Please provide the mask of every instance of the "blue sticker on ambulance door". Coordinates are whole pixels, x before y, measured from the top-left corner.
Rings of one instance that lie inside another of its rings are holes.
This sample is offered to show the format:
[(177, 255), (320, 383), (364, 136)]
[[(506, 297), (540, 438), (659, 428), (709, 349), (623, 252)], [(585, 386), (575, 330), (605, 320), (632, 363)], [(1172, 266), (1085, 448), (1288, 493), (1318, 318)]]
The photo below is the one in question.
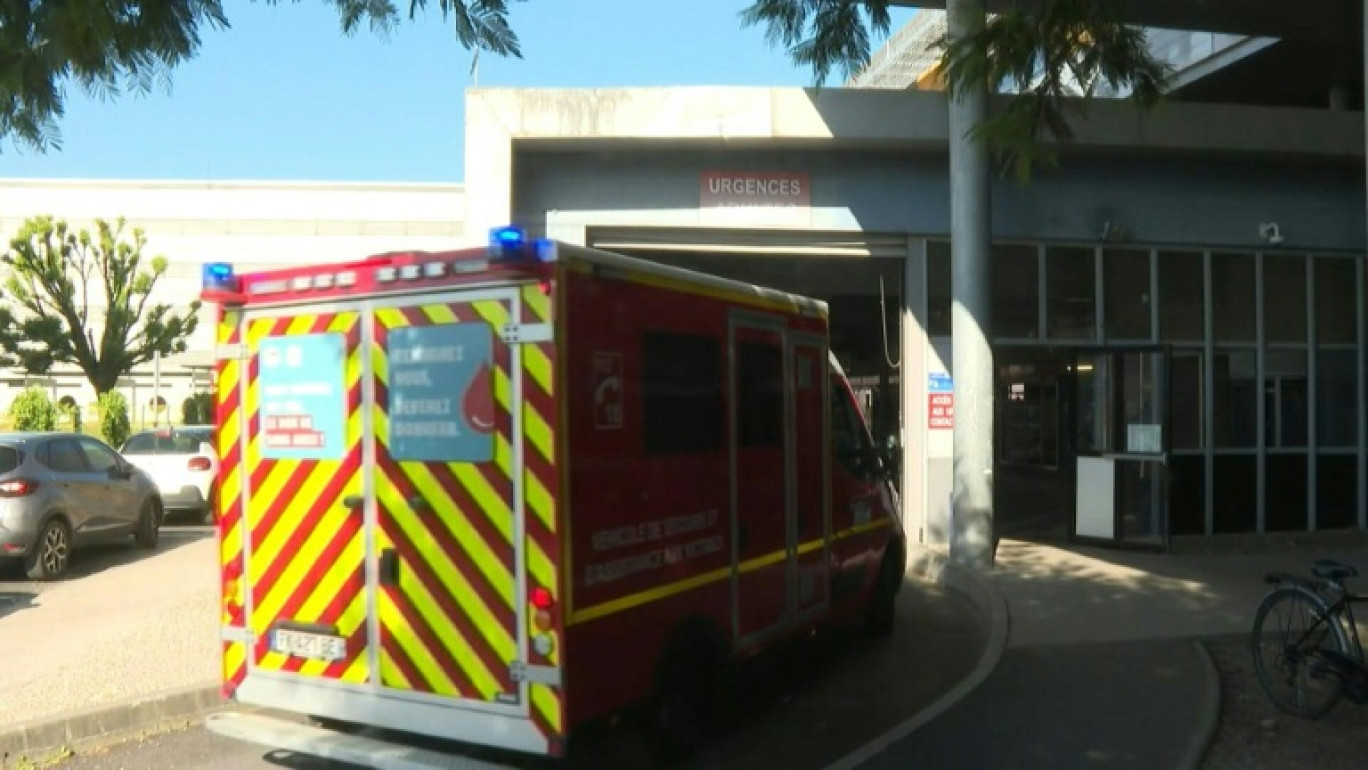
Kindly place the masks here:
[(345, 371), (346, 346), (343, 334), (327, 333), (262, 339), (258, 353), (260, 402), (261, 457), (273, 459), (341, 459), (346, 452), (345, 419), (346, 408)]
[(391, 456), (400, 461), (489, 462), (494, 456), (495, 413), (493, 389), (493, 333), (488, 323), (467, 323), (391, 329), (388, 334), (388, 413)]

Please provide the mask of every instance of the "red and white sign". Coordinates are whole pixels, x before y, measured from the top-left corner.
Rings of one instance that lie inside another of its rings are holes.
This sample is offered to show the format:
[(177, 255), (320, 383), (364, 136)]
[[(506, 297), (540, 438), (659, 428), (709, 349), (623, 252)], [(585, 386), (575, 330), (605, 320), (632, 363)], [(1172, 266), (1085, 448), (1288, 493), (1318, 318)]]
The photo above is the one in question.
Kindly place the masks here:
[(700, 180), (700, 208), (761, 207), (809, 207), (811, 203), (809, 174), (797, 172), (743, 172), (703, 171)]
[(622, 427), (624, 418), (622, 384), (622, 357), (621, 353), (595, 352), (593, 356), (594, 389), (593, 394), (593, 410), (594, 428), (602, 430), (618, 429)]
[(933, 429), (952, 429), (954, 420), (954, 393), (929, 393), (928, 398), (928, 428)]

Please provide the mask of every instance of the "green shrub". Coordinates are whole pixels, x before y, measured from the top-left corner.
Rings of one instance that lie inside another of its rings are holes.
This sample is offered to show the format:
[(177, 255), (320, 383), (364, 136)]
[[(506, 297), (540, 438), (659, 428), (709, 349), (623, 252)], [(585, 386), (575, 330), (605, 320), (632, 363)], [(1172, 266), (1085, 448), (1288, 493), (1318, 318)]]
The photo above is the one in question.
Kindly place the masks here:
[(16, 397), (10, 408), (10, 414), (13, 419), (15, 430), (22, 431), (51, 431), (56, 430), (59, 413), (57, 407), (52, 403), (43, 387), (31, 386)]
[(214, 417), (212, 397), (210, 393), (197, 393), (183, 400), (182, 407), (182, 424), (189, 425), (202, 425), (212, 423)]
[(115, 390), (100, 395), (98, 404), (101, 413), (100, 422), (102, 435), (107, 443), (116, 448), (120, 447), (129, 437), (131, 430), (127, 401), (123, 395)]

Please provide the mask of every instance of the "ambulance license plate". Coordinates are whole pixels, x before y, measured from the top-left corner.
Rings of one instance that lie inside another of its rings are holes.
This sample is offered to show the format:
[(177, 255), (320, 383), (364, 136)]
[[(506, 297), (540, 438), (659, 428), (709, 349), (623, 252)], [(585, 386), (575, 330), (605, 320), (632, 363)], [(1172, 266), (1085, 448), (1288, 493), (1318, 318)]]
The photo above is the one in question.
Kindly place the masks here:
[(293, 657), (330, 661), (339, 661), (346, 659), (346, 648), (345, 639), (335, 636), (310, 633), (287, 629), (274, 629), (271, 638), (271, 648), (273, 652)]

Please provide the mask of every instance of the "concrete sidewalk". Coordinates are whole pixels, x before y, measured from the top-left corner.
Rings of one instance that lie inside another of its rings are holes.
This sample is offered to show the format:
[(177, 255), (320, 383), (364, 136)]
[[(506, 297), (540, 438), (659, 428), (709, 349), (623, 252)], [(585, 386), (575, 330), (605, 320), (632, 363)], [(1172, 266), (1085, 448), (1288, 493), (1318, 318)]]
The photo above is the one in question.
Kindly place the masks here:
[(120, 544), (79, 553), (70, 578), (55, 583), (29, 583), (16, 568), (0, 574), (0, 618), (0, 707), (0, 767), (24, 757), (33, 759), (65, 751), (89, 739), (141, 731), (179, 722), (220, 705), (218, 656), (216, 546), (211, 529), (164, 527), (160, 546), (152, 553)]
[(871, 751), (861, 767), (1081, 768), (1101, 765), (1139, 768), (1198, 767), (1220, 714), (1219, 677), (1199, 638), (1247, 633), (1258, 605), (1267, 589), (1262, 576), (1273, 569), (1307, 573), (1313, 558), (1335, 558), (1360, 567), (1368, 577), (1368, 546), (1342, 540), (1338, 544), (1272, 541), (1226, 553), (1183, 552), (1152, 554), (1002, 540), (989, 582), (1004, 596), (1011, 621), (1006, 652), (983, 684), (929, 725)]

